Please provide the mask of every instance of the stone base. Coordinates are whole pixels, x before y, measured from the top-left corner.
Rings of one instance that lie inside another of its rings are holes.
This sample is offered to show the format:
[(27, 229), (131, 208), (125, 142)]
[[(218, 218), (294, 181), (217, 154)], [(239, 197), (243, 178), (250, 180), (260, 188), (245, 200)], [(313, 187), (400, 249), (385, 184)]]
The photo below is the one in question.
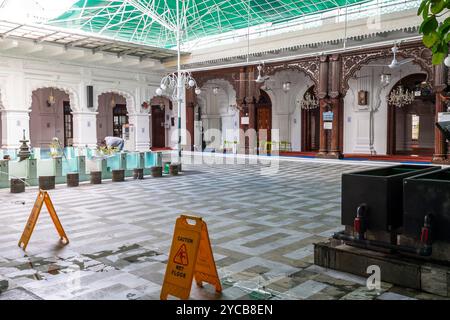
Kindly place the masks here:
[(133, 169), (133, 179), (144, 179), (144, 169), (142, 168), (137, 168)]
[(152, 177), (162, 177), (162, 167), (157, 166), (153, 166), (152, 168), (151, 166), (151, 173)]
[(93, 184), (101, 184), (102, 182), (102, 172), (100, 171), (91, 171), (90, 174), (90, 183)]
[(112, 181), (115, 182), (123, 182), (125, 179), (125, 170), (121, 169), (117, 170), (112, 170)]
[(55, 176), (39, 176), (39, 188), (43, 190), (48, 190), (55, 189)]
[(385, 253), (348, 246), (337, 240), (331, 240), (330, 242), (314, 243), (314, 263), (320, 266), (354, 274), (368, 278), (367, 267), (371, 265), (376, 265), (380, 267), (381, 273), (381, 281), (413, 289), (420, 290), (445, 297), (450, 297), (450, 266), (443, 265), (397, 254)]
[(10, 181), (10, 192), (13, 193), (20, 193), (25, 192), (25, 178), (21, 179), (16, 178), (12, 178)]
[(77, 173), (67, 173), (67, 186), (70, 187), (75, 187), (79, 186), (79, 174)]

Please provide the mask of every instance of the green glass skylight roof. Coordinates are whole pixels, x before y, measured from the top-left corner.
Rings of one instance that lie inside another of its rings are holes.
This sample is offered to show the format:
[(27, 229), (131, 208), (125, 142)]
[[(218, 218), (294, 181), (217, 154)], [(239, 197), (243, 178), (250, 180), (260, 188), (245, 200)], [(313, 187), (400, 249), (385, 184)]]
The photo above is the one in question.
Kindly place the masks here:
[[(121, 40), (130, 41), (160, 47), (169, 48), (177, 45), (174, 31), (176, 24), (176, 0), (126, 0), (122, 1), (90, 0), (80, 0), (73, 5), (71, 9), (49, 23), (53, 25), (97, 33)], [(367, 2), (367, 0), (185, 0), (179, 2), (182, 9), (183, 40), (188, 41), (245, 28), (249, 25), (254, 26), (270, 23), (274, 24), (288, 21), (309, 15), (331, 10), (348, 5), (352, 5)]]

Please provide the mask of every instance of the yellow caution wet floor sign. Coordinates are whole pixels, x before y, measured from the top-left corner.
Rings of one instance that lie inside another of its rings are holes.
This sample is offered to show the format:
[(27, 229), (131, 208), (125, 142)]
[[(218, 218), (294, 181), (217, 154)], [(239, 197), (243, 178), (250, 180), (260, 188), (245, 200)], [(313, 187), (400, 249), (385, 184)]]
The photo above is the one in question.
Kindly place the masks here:
[(32, 233), (36, 224), (41, 210), (44, 203), (46, 204), (47, 209), (54, 224), (60, 237), (61, 242), (63, 239), (65, 244), (69, 243), (69, 239), (68, 239), (57, 215), (55, 209), (47, 191), (40, 190), (26, 225), (18, 244), (20, 248), (23, 244), (23, 250), (25, 250), (27, 246), (30, 239)]
[[(218, 275), (212, 251), (206, 223), (199, 217), (182, 215), (177, 219), (168, 262), (160, 298), (164, 300), (170, 295), (183, 299), (189, 298), (193, 277), (200, 287), (204, 281), (214, 285), (217, 292), (222, 292), (222, 287)], [(192, 220), (196, 224), (190, 224), (187, 220)]]

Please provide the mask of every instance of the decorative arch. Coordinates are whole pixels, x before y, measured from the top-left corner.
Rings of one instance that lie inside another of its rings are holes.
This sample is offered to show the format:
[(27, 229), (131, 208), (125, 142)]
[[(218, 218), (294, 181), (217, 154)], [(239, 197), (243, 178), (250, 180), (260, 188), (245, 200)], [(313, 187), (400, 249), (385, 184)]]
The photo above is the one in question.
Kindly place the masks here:
[(98, 97), (103, 94), (107, 93), (111, 93), (123, 96), (125, 98), (126, 102), (126, 106), (128, 113), (133, 114), (139, 112), (136, 108), (136, 104), (134, 95), (127, 91), (122, 90), (118, 89), (113, 89), (109, 88), (107, 89), (103, 89), (97, 90), (95, 95), (96, 99), (96, 106), (95, 111), (98, 111), (98, 106), (99, 108), (98, 101)]
[(221, 78), (217, 78), (213, 79), (210, 79), (203, 83), (202, 87), (199, 88), (204, 88), (209, 85), (213, 85), (216, 84), (227, 93), (231, 101), (236, 101), (237, 96), (237, 92), (234, 87), (228, 80)]
[(280, 71), (287, 70), (296, 70), (301, 72), (308, 76), (314, 83), (317, 89), (319, 81), (319, 70), (320, 60), (318, 56), (313, 58), (307, 59), (287, 62), (280, 64), (271, 64), (266, 66), (264, 72), (265, 70), (265, 75), (273, 75)]
[[(388, 57), (394, 57), (390, 47), (385, 47), (387, 48), (360, 52), (362, 53), (355, 53), (342, 56), (341, 91), (342, 96), (345, 96), (349, 88), (349, 81), (355, 74), (358, 71), (366, 65), (375, 60)], [(409, 47), (401, 47), (396, 55), (405, 59), (409, 58), (413, 59), (412, 63), (418, 65), (427, 76), (427, 81), (433, 80), (434, 73), (431, 58), (431, 50), (422, 46), (415, 46)]]
[(36, 90), (43, 89), (49, 89), (51, 88), (59, 90), (64, 92), (69, 95), (71, 109), (76, 112), (81, 111), (81, 109), (79, 103), (79, 96), (76, 90), (69, 86), (53, 83), (37, 83), (32, 85), (28, 95), (27, 98), (26, 105), (28, 106), (28, 110), (31, 111), (32, 105), (32, 98), (33, 94)]
[(222, 80), (228, 82), (234, 90), (237, 96), (239, 88), (238, 82), (234, 80), (239, 79), (239, 71), (230, 70), (215, 70), (207, 72), (195, 74), (193, 76), (196, 81), (198, 87), (201, 88), (210, 80)]
[[(397, 150), (396, 131), (396, 121), (397, 113), (403, 111), (398, 109), (394, 106), (390, 106), (386, 100), (387, 110), (387, 154), (391, 155), (396, 154)], [(416, 77), (418, 81), (422, 81), (421, 76), (426, 78), (427, 74), (424, 72), (416, 72), (412, 71), (400, 77), (396, 78), (395, 81), (392, 81), (389, 86), (385, 87), (386, 97), (387, 98), (395, 88), (403, 81), (403, 84), (408, 83), (408, 81), (411, 86), (411, 81)], [(433, 98), (429, 101), (425, 101), (434, 113), (435, 111), (435, 103)], [(431, 121), (427, 123), (432, 127), (432, 134), (434, 134), (434, 116), (433, 114)], [(429, 156), (431, 156), (431, 152)], [(433, 138), (434, 141), (434, 135)]]

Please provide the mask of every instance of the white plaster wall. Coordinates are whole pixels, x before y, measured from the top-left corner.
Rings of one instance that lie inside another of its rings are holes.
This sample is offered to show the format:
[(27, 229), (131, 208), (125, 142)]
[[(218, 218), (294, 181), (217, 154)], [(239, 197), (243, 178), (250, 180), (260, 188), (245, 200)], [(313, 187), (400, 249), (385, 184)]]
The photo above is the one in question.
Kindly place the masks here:
[[(376, 154), (383, 155), (387, 154), (387, 125), (388, 111), (387, 96), (397, 82), (402, 78), (414, 73), (423, 73), (418, 65), (411, 63), (395, 69), (384, 68), (384, 72), (391, 72), (392, 78), (389, 85), (382, 87), (380, 83), (380, 76), (382, 72), (382, 67), (364, 67), (356, 73), (355, 77), (349, 80), (349, 89), (344, 99), (344, 153), (367, 154), (371, 154), (370, 145), (370, 110), (373, 110), (374, 150)], [(357, 102), (357, 95), (359, 90), (363, 90), (368, 91), (368, 106), (359, 106)], [(372, 64), (383, 64), (390, 63), (390, 57), (386, 60), (382, 59), (370, 63)]]

